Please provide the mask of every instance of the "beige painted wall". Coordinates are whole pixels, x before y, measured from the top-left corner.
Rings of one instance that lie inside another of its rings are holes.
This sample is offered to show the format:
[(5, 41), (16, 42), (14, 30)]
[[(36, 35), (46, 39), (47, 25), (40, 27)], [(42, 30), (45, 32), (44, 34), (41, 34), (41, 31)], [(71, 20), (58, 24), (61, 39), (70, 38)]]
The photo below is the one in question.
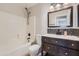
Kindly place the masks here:
[(24, 8), (16, 6), (12, 6), (8, 5), (10, 6), (0, 6), (0, 55), (4, 55), (10, 52), (13, 52), (11, 51), (21, 46), (22, 45), (26, 44), (26, 43), (25, 35), (27, 30), (26, 26), (27, 28), (26, 24), (26, 20), (25, 13), (26, 13), (24, 9)]
[(31, 11), (31, 16), (35, 16), (36, 18), (36, 34), (37, 34), (41, 33), (41, 29), (42, 31), (41, 26), (42, 26), (41, 21), (41, 5), (39, 4), (35, 6), (30, 8), (29, 10)]
[(31, 16), (36, 16), (36, 34), (41, 34), (46, 33), (47, 25), (46, 27), (47, 23), (47, 14), (48, 8), (48, 4), (39, 4), (34, 6), (29, 9), (31, 12)]

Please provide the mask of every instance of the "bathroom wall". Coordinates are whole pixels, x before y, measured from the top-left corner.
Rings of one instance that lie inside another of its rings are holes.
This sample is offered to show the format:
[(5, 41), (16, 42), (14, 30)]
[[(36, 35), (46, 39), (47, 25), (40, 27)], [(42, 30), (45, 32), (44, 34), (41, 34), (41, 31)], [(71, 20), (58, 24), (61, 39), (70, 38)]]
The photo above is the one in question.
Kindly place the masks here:
[[(42, 27), (41, 18), (41, 5), (39, 4), (37, 5), (36, 5), (32, 7), (29, 9), (31, 12), (31, 16), (35, 16), (36, 18), (36, 31), (37, 35), (39, 33), (41, 33), (41, 25)], [(32, 29), (31, 28), (31, 30), (32, 30)]]
[[(34, 6), (30, 8), (30, 10), (32, 14), (32, 15), (36, 16), (36, 34), (42, 34), (42, 35), (47, 33), (47, 28), (48, 30), (47, 23), (47, 14), (49, 10), (50, 4), (48, 3), (39, 3), (39, 4)], [(78, 28), (77, 25), (78, 24), (77, 21), (77, 5), (79, 4), (74, 4), (76, 3), (72, 4), (69, 4), (69, 6), (73, 6), (73, 28)], [(50, 27), (49, 29), (51, 29)], [(61, 27), (61, 29), (62, 29), (62, 28)]]
[(15, 49), (21, 46), (21, 45), (25, 45), (26, 43), (25, 35), (27, 30), (26, 19), (27, 21), (26, 17), (25, 13), (26, 13), (24, 8), (19, 6), (7, 5), (3, 6), (5, 5), (0, 5), (0, 55), (4, 55), (11, 52)]
[(47, 13), (49, 4), (45, 4), (39, 3), (41, 4), (38, 4), (28, 9), (31, 11), (31, 14), (32, 12), (31, 16), (36, 16), (36, 34), (43, 34), (47, 33), (46, 29), (47, 31)]

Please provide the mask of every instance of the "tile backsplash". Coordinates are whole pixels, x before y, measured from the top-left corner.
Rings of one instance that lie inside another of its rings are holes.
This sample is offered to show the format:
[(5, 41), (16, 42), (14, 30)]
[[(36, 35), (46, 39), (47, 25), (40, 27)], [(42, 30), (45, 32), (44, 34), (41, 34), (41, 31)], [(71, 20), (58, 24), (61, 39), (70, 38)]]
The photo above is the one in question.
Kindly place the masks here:
[(48, 34), (56, 34), (58, 30), (60, 30), (61, 33), (64, 34), (64, 30), (66, 30), (68, 35), (70, 35), (79, 36), (79, 29), (49, 29), (47, 31)]

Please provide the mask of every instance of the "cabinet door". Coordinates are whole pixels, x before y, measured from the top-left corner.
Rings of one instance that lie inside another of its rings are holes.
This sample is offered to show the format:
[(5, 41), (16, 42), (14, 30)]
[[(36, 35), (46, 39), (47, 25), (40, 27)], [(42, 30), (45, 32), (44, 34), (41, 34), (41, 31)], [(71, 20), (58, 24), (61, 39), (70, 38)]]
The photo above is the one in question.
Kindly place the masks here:
[(47, 53), (48, 49), (48, 44), (46, 43), (45, 42), (42, 46), (43, 51), (46, 51)]
[(74, 41), (68, 40), (67, 43), (67, 47), (70, 48), (79, 50), (79, 42), (78, 41)]
[(58, 47), (54, 45), (48, 45), (47, 49), (48, 47), (48, 53), (52, 55), (55, 55), (56, 56), (58, 52), (57, 48), (58, 50)]
[(47, 46), (48, 48), (48, 44), (47, 44), (43, 42), (42, 47), (42, 55), (45, 56), (46, 55), (48, 51)]
[(55, 39), (57, 40), (53, 43), (59, 46), (63, 46), (63, 47), (67, 46), (67, 44), (65, 40), (61, 39)]
[(55, 45), (47, 44), (49, 43), (44, 43), (43, 46), (42, 50), (43, 48), (43, 55), (45, 53), (49, 53), (47, 54), (54, 56), (52, 55), (57, 55), (57, 47)]
[(58, 55), (61, 56), (68, 56), (69, 54), (69, 50), (67, 48), (59, 47), (58, 50)]

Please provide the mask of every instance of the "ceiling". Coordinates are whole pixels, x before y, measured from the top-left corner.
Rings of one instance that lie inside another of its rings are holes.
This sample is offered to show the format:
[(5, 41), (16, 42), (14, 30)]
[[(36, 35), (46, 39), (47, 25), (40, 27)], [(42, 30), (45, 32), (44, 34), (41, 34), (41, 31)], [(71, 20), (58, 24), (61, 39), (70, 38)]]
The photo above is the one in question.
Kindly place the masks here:
[(26, 4), (27, 8), (29, 8), (33, 6), (39, 4), (37, 3), (28, 3)]
[(0, 3), (0, 6), (19, 6), (29, 8), (33, 6), (39, 4), (37, 3)]

